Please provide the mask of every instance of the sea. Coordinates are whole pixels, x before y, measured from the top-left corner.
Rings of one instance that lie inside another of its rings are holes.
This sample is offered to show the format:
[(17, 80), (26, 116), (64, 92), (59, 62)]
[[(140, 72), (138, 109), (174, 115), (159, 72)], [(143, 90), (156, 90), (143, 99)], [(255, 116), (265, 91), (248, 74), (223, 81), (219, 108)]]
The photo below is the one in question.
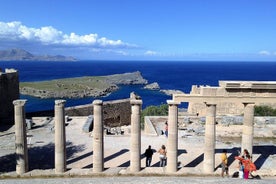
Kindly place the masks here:
[[(140, 71), (143, 77), (150, 83), (157, 82), (161, 89), (167, 89), (180, 90), (186, 93), (190, 92), (192, 85), (201, 85), (218, 86), (219, 80), (238, 80), (261, 81), (276, 81), (276, 62), (264, 62), (224, 61), (96, 61), (91, 61), (62, 62), (52, 61), (0, 61), (0, 67), (3, 71), (6, 68), (13, 68), (19, 71), (19, 78), (20, 82), (42, 81), (56, 79), (87, 76), (99, 76), (117, 74)], [(94, 98), (90, 97), (74, 99), (66, 99), (66, 107), (81, 105), (92, 103), (96, 99), (100, 99), (104, 101), (115, 100), (129, 98), (131, 91), (137, 94), (143, 99), (143, 109), (151, 105), (156, 105), (166, 104), (172, 97), (159, 91), (143, 89), (144, 85), (121, 85), (119, 89), (107, 96)], [(26, 112), (34, 112), (54, 109), (54, 99), (42, 99), (21, 94), (20, 99), (28, 99), (25, 108)], [(186, 108), (188, 104), (181, 104), (179, 107)]]

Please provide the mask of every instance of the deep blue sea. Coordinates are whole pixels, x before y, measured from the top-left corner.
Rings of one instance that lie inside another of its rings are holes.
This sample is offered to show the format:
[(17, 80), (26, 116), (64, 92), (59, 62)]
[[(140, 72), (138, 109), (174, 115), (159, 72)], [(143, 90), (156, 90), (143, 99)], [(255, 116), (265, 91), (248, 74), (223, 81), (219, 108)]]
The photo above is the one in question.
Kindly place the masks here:
[[(225, 62), (195, 61), (191, 62), (185, 61), (130, 61), (85, 61), (69, 62), (11, 61), (2, 61), (0, 64), (0, 69), (13, 68), (19, 71), (20, 82), (31, 81), (39, 81), (63, 78), (72, 77), (109, 75), (129, 72), (140, 71), (143, 77), (148, 80), (149, 83), (158, 82), (162, 90), (163, 89), (175, 89), (184, 91), (185, 93), (189, 93), (192, 85), (205, 85), (218, 86), (218, 80), (258, 80), (256, 81), (270, 80), (276, 81), (276, 62)], [(159, 105), (172, 98), (158, 91), (154, 91), (142, 89), (143, 86), (139, 85), (132, 85), (130, 86), (120, 86), (119, 90), (106, 97), (98, 98), (105, 101), (118, 99), (129, 98), (130, 92), (134, 91), (143, 98), (143, 108), (144, 108), (150, 105)], [(21, 99), (27, 99), (26, 112), (31, 112), (43, 110), (49, 110), (54, 108), (54, 99), (41, 99), (23, 95), (21, 95)], [(90, 98), (74, 99), (66, 99), (66, 107), (91, 103), (95, 98), (88, 97)]]

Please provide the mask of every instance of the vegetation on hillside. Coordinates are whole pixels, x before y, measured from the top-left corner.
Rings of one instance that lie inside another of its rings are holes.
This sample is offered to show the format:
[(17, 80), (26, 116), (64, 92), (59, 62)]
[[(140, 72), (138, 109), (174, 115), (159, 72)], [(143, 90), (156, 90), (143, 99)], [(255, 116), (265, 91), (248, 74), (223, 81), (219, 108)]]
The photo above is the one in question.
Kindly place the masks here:
[(276, 109), (271, 108), (273, 107), (267, 106), (255, 106), (254, 115), (257, 116), (276, 116)]
[(141, 120), (141, 128), (144, 129), (144, 117), (147, 116), (167, 116), (168, 114), (168, 106), (167, 104), (163, 104), (159, 106), (150, 106), (146, 107), (143, 111), (142, 109)]

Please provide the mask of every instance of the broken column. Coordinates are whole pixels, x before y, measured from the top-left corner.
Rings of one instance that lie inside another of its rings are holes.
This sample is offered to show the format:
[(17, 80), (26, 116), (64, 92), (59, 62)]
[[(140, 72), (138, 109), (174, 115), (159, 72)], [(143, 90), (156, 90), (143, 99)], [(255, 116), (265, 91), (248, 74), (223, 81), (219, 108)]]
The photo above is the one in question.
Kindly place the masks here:
[(216, 134), (215, 130), (216, 118), (216, 104), (207, 104), (206, 102), (206, 114), (205, 133), (205, 139), (204, 156), (204, 160), (203, 164), (204, 173), (210, 174), (214, 172), (215, 164), (215, 140)]
[(102, 100), (94, 100), (93, 103), (93, 111), (94, 119), (93, 138), (93, 172), (102, 172), (104, 168), (104, 161), (103, 163), (104, 158), (104, 154), (103, 135), (103, 116), (102, 107), (103, 103)]
[(58, 173), (62, 173), (66, 171), (66, 144), (65, 125), (65, 119), (64, 106), (66, 101), (64, 100), (55, 100), (55, 172)]
[(167, 100), (168, 106), (169, 104), (168, 115), (168, 131), (167, 150), (167, 172), (168, 172), (172, 173), (177, 171), (178, 155), (177, 156), (178, 152), (178, 105), (180, 104), (171, 100)]
[(130, 157), (130, 171), (133, 172), (139, 172), (141, 168), (141, 160), (140, 156), (141, 152), (141, 139), (140, 120), (141, 110), (142, 100), (132, 99), (130, 100), (131, 106), (131, 138)]
[(253, 146), (254, 122), (254, 103), (244, 103), (244, 113), (243, 124), (242, 141), (242, 151), (245, 149), (247, 149), (252, 156), (253, 152)]
[(13, 102), (14, 106), (14, 110), (15, 128), (15, 141), (16, 161), (16, 173), (20, 175), (26, 173), (28, 170), (28, 151), (27, 146), (26, 129), (25, 110), (25, 104), (27, 100), (14, 100)]

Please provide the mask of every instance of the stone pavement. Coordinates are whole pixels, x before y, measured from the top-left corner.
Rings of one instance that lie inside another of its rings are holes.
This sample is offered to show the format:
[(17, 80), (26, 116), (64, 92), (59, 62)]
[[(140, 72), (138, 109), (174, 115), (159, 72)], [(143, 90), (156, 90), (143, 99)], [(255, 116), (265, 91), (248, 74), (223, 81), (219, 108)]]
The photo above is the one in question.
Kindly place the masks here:
[(237, 184), (235, 183), (244, 184), (248, 183), (255, 184), (274, 184), (276, 179), (270, 178), (260, 180), (248, 180), (228, 178), (206, 177), (161, 177), (151, 176), (145, 177), (129, 176), (127, 177), (99, 177), (83, 178), (85, 177), (79, 178), (44, 178), (22, 179), (10, 179), (0, 180), (0, 184), (30, 184), (28, 183), (37, 184), (57, 184), (61, 183), (68, 184), (90, 184), (94, 183), (101, 184), (109, 183), (112, 184), (127, 183), (136, 184), (140, 183), (149, 184), (167, 183), (178, 184), (206, 184), (210, 183), (225, 184), (225, 183), (230, 184)]
[[(91, 133), (83, 133), (82, 128), (86, 118), (82, 117), (73, 117), (67, 124), (66, 128), (67, 152), (67, 165), (68, 171), (60, 175), (56, 175), (54, 171), (54, 131), (53, 122), (45, 123), (45, 119), (41, 118), (34, 119), (35, 125), (33, 129), (28, 131), (29, 171), (22, 176), (27, 178), (64, 177), (78, 177), (82, 176), (84, 183), (95, 183), (99, 176), (106, 176), (101, 179), (114, 179), (114, 183), (119, 183), (130, 176), (134, 176), (133, 182), (140, 183), (144, 181), (142, 176), (151, 176), (149, 180), (144, 179), (149, 183), (164, 180), (170, 181), (173, 177), (176, 183), (186, 181), (192, 183), (201, 182), (200, 176), (208, 176), (202, 174), (203, 158), (204, 136), (199, 136), (183, 130), (179, 130), (178, 147), (178, 152), (179, 170), (174, 174), (167, 175), (166, 168), (160, 168), (158, 154), (154, 152), (152, 163), (152, 167), (145, 168), (145, 157), (141, 154), (141, 171), (137, 173), (132, 173), (129, 171), (130, 157), (130, 136), (127, 131), (122, 135), (104, 135), (104, 163), (105, 171), (102, 173), (93, 173), (93, 143)], [(276, 173), (275, 144), (274, 140), (265, 140), (267, 141), (254, 142), (254, 149), (253, 160), (258, 167), (258, 171), (253, 174), (261, 176), (262, 180), (249, 180), (252, 181), (266, 181), (270, 182), (271, 177), (275, 179)], [(14, 138), (14, 127), (1, 127), (0, 136), (0, 178), (17, 178), (15, 171)], [(223, 149), (227, 149), (230, 166), (230, 175), (237, 171), (238, 162), (234, 160), (234, 156), (238, 155), (238, 150), (240, 147), (240, 139), (229, 138), (224, 140), (220, 139), (216, 139), (216, 151), (215, 158), (217, 167), (220, 162), (220, 155)], [(155, 136), (145, 135), (142, 131), (141, 144), (142, 154), (149, 144), (156, 151), (160, 148), (162, 144), (167, 145), (167, 138), (164, 136)], [(204, 178), (204, 183), (214, 181), (225, 182), (226, 178), (219, 178), (220, 168), (215, 171), (213, 175)], [(0, 180), (0, 182), (8, 182), (13, 180)], [(233, 181), (237, 182), (237, 178), (228, 180)], [(165, 175), (169, 177), (157, 177)], [(118, 178), (113, 176), (123, 176)], [(51, 181), (42, 180), (51, 183)], [(93, 178), (93, 182), (89, 179)]]

